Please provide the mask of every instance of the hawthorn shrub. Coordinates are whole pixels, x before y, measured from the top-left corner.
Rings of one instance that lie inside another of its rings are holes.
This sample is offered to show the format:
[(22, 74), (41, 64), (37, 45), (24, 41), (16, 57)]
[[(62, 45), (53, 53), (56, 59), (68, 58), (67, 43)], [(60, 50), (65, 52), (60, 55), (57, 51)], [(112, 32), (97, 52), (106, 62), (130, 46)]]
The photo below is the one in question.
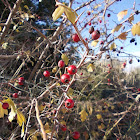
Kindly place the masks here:
[[(0, 44), (0, 72), (1, 70), (0, 85), (0, 139), (5, 139), (42, 140), (57, 140), (75, 139), (86, 140), (90, 139), (103, 140), (139, 139), (140, 124), (139, 123), (139, 94), (140, 90), (139, 79), (139, 70), (130, 73), (129, 75), (124, 71), (128, 64), (132, 64), (134, 58), (140, 62), (140, 57), (126, 53), (123, 49), (127, 46), (128, 42), (137, 44), (136, 40), (140, 33), (140, 22), (135, 23), (135, 19), (139, 15), (140, 11), (136, 9), (135, 4), (128, 10), (124, 9), (118, 13), (109, 8), (119, 2), (121, 6), (121, 1), (117, 0), (107, 0), (100, 2), (92, 0), (81, 3), (74, 1), (55, 1), (56, 7), (54, 10), (47, 6), (44, 0), (37, 2), (17, 0), (10, 4), (8, 1), (2, 1), (2, 8), (7, 10), (1, 11), (0, 28), (1, 33)], [(128, 60), (120, 59), (123, 53)], [(108, 21), (114, 24), (114, 27), (108, 25)], [(112, 16), (117, 16), (117, 20), (113, 20)], [(53, 0), (50, 4), (54, 5)], [(52, 18), (49, 17), (51, 13)]]

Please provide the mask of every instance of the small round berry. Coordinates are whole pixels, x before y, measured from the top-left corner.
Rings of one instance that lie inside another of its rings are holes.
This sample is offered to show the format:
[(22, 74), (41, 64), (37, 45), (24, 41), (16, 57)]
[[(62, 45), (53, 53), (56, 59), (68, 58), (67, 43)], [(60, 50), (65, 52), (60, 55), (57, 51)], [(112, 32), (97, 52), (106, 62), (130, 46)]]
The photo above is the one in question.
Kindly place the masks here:
[(19, 81), (18, 83), (19, 85), (23, 85), (25, 84), (21, 81)]
[(62, 68), (63, 67), (65, 66), (65, 62), (62, 60), (61, 59), (58, 63), (58, 67)]
[(92, 38), (93, 40), (97, 40), (100, 36), (100, 34), (99, 30), (97, 30), (92, 33)]
[(80, 73), (80, 75), (83, 75), (83, 73)]
[(65, 106), (68, 108), (73, 108), (74, 104), (74, 101), (71, 99), (67, 99), (65, 102)]
[(70, 65), (67, 70), (70, 75), (74, 75), (77, 71), (77, 69), (75, 65)]
[(91, 14), (89, 10), (87, 13), (89, 16)]
[(20, 82), (24, 82), (24, 77), (21, 77), (17, 80)]
[(44, 71), (43, 74), (45, 77), (49, 77), (50, 76), (50, 72), (48, 71)]
[(140, 88), (138, 88), (138, 91), (140, 91)]
[(75, 35), (72, 35), (72, 38), (74, 42), (79, 42), (80, 40), (79, 36), (77, 34), (73, 34)]
[(80, 133), (77, 131), (76, 131), (72, 133), (72, 137), (75, 139), (79, 139), (80, 137)]
[(91, 22), (89, 22), (88, 25), (91, 26)]
[(110, 64), (108, 64), (108, 67), (110, 67)]
[(111, 82), (110, 78), (109, 80), (108, 78), (108, 82)]
[(69, 83), (70, 79), (70, 76), (67, 74), (63, 74), (61, 77), (61, 82), (64, 83)]
[(89, 39), (85, 38), (85, 42), (86, 41)]
[(2, 106), (3, 109), (8, 109), (9, 108), (9, 104), (7, 103), (3, 103)]
[(123, 49), (123, 47), (119, 48), (122, 49)]
[(67, 129), (66, 125), (62, 125), (61, 128), (62, 131), (66, 131)]
[(18, 93), (14, 93), (12, 96), (15, 98), (18, 98)]
[(110, 17), (111, 15), (112, 14), (107, 14), (107, 17)]
[(104, 41), (100, 41), (100, 44), (103, 45), (104, 43)]
[(102, 20), (99, 20), (99, 23), (102, 23)]

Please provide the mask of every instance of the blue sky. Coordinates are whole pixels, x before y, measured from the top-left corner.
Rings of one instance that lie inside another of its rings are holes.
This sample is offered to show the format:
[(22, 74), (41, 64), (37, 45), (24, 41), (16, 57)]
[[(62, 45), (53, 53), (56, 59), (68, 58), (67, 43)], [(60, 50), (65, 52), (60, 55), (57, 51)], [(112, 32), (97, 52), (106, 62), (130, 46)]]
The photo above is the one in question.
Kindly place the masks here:
[[(140, 0), (124, 0), (120, 0), (122, 1), (116, 2), (111, 6), (110, 6), (106, 12), (106, 15), (109, 13), (112, 15), (109, 18), (106, 16), (105, 17), (107, 24), (108, 31), (110, 34), (111, 29), (113, 29), (116, 25), (120, 23), (125, 19), (129, 17), (132, 12), (133, 14), (133, 7), (134, 1), (135, 1), (135, 8), (136, 10), (140, 10)], [(124, 41), (116, 40), (115, 42), (117, 46), (118, 49), (122, 46), (124, 49), (121, 51), (135, 55), (140, 57), (140, 36), (136, 36), (134, 37), (130, 32), (127, 37), (128, 39)], [(84, 24), (91, 19), (92, 16), (100, 10), (104, 8), (104, 4), (102, 0), (95, 0), (95, 2), (93, 2), (89, 5), (85, 7), (78, 11), (77, 10), (78, 15), (82, 13), (84, 10), (84, 12), (79, 21), (83, 23)], [(135, 58), (133, 58), (133, 63), (131, 64), (127, 63), (126, 69), (126, 71), (130, 71), (132, 68), (140, 66), (140, 61), (139, 64)], [(120, 11), (124, 11), (122, 10), (128, 10), (128, 12), (126, 16), (120, 21), (118, 21), (117, 15)], [(74, 9), (80, 6), (82, 3), (90, 1), (88, 0), (75, 0), (73, 5), (72, 8)], [(85, 39), (85, 37), (90, 38), (91, 36), (88, 32), (89, 25), (87, 25), (87, 27), (82, 31), (82, 35)], [(134, 20), (132, 23), (134, 24), (140, 21), (140, 14), (134, 16)], [(97, 29), (104, 28), (103, 23), (99, 24), (93, 24), (93, 26)], [(119, 54), (120, 57), (119, 58), (120, 59), (123, 61), (127, 60), (128, 63), (128, 60), (132, 57), (122, 57), (120, 56), (124, 56), (124, 54)], [(125, 30), (127, 30), (131, 28), (130, 24), (126, 23), (125, 24)], [(130, 39), (133, 38), (135, 38), (137, 45), (134, 44), (136, 43), (130, 43)], [(94, 9), (94, 6), (98, 3), (102, 5), (97, 9)], [(89, 16), (87, 15), (87, 11), (93, 11), (93, 13)], [(116, 58), (117, 54), (118, 53), (114, 53), (113, 54)], [(113, 35), (119, 35), (118, 33), (121, 33), (121, 31), (119, 32)], [(95, 20), (91, 22), (97, 22), (97, 20)], [(99, 16), (101, 17), (102, 16), (102, 12)], [(96, 19), (98, 19), (97, 17)]]

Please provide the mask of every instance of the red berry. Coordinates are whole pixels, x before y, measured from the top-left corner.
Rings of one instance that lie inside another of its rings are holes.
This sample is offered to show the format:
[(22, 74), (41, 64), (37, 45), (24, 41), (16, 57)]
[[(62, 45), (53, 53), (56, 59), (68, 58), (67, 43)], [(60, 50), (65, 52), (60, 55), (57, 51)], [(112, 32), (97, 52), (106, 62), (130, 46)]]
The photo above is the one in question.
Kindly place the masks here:
[(109, 80), (108, 78), (108, 82), (111, 82), (110, 78)]
[(96, 40), (100, 37), (100, 33), (99, 30), (95, 30), (97, 31), (93, 31), (92, 36), (93, 41), (94, 40)]
[(61, 82), (64, 83), (69, 83), (70, 79), (70, 76), (67, 74), (63, 74), (61, 77)]
[(107, 17), (110, 17), (111, 15), (112, 14), (107, 14)]
[(108, 64), (108, 67), (110, 67), (110, 64)]
[(99, 23), (102, 23), (102, 20), (99, 20)]
[(50, 72), (48, 71), (44, 71), (43, 74), (45, 77), (49, 77), (50, 76)]
[(83, 73), (80, 73), (80, 75), (83, 75)]
[(110, 71), (107, 72), (110, 73)]
[(89, 33), (92, 34), (94, 30), (94, 27), (93, 26), (89, 28)]
[(62, 125), (61, 128), (62, 131), (66, 131), (67, 129), (66, 125)]
[(21, 81), (19, 81), (18, 83), (19, 85), (23, 85), (25, 84)]
[(87, 13), (89, 16), (91, 14), (89, 10)]
[(85, 42), (86, 41), (89, 39), (85, 38)]
[(72, 133), (72, 135), (74, 139), (79, 139), (80, 137), (80, 133), (76, 131)]
[(74, 101), (71, 99), (67, 99), (65, 102), (65, 106), (68, 108), (73, 108), (74, 104)]
[(123, 49), (123, 47), (120, 48)]
[(80, 40), (79, 36), (76, 34), (75, 33), (72, 37), (73, 41), (75, 42), (79, 42)]
[(24, 77), (21, 77), (17, 80), (20, 82), (24, 82)]
[(102, 41), (100, 41), (100, 44), (103, 45), (105, 43)]
[(110, 87), (110, 83), (106, 83), (109, 85)]
[(14, 93), (12, 96), (15, 98), (18, 98), (18, 93)]
[(70, 65), (67, 70), (70, 75), (74, 75), (77, 71), (77, 69), (75, 65)]
[(89, 22), (88, 25), (91, 26), (91, 22)]
[(58, 63), (58, 67), (62, 68), (63, 66), (64, 68), (65, 64), (63, 60), (60, 60)]
[(9, 108), (9, 104), (7, 103), (3, 103), (2, 106), (3, 109), (8, 109)]
[(140, 88), (138, 88), (138, 91), (140, 91)]
[(112, 69), (112, 67), (108, 68), (111, 69)]
[(123, 65), (123, 67), (126, 67), (126, 62), (124, 62)]

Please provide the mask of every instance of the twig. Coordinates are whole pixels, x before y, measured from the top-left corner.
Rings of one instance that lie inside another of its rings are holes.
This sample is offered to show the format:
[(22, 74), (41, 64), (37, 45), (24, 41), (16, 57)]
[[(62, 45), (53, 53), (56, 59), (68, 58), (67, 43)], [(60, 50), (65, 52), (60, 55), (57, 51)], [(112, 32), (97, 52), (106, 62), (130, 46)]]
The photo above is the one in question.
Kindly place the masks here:
[(6, 27), (5, 25), (2, 31), (2, 35), (0, 41), (0, 45), (3, 41), (3, 40), (9, 29), (11, 22), (12, 19), (19, 7), (22, 1), (23, 0), (17, 0), (16, 3), (15, 3), (13, 8), (10, 13), (6, 22)]
[(35, 98), (35, 103), (36, 103), (35, 107), (36, 113), (36, 117), (41, 129), (43, 140), (47, 140), (47, 138), (44, 128), (43, 124), (39, 116), (38, 103), (36, 99)]

